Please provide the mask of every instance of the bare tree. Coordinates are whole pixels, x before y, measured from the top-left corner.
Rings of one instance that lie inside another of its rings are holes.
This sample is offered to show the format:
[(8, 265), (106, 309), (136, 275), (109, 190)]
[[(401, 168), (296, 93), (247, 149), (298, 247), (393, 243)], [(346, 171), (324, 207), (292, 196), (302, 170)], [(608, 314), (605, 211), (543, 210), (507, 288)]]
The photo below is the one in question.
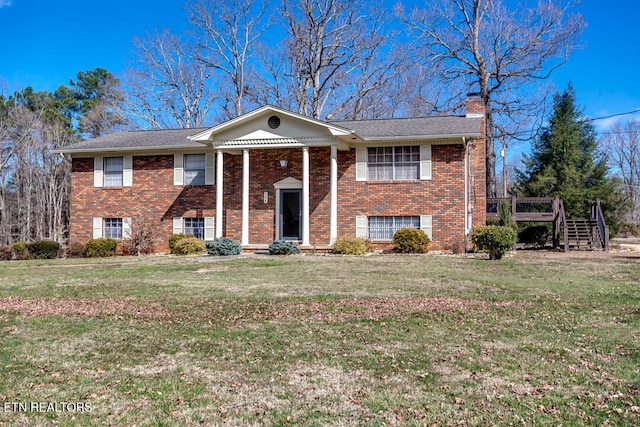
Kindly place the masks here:
[(403, 55), (392, 52), (392, 34), (386, 31), (382, 19), (385, 15), (373, 10), (368, 3), (361, 1), (335, 0), (303, 0), (299, 1), (283, 0), (282, 14), (289, 37), (285, 44), (284, 60), (288, 65), (287, 76), (292, 83), (285, 86), (293, 92), (299, 113), (316, 118), (363, 118), (372, 116), (372, 96), (382, 93), (391, 80), (399, 74), (406, 61)]
[(218, 85), (221, 91), (222, 107), (227, 118), (237, 117), (243, 113), (246, 102), (245, 97), (250, 90), (251, 83), (250, 79), (253, 75), (252, 59), (253, 49), (268, 26), (265, 15), (267, 3), (260, 0), (233, 0), (222, 2), (214, 2), (210, 0), (199, 0), (192, 5), (188, 6), (192, 23), (195, 27), (198, 48), (197, 59), (218, 75)]
[(640, 224), (640, 121), (633, 120), (628, 122), (623, 126), (618, 123), (612, 126), (603, 138), (604, 147), (606, 147), (610, 164), (620, 177), (625, 197), (631, 207), (628, 219), (632, 223)]
[[(523, 114), (534, 112), (540, 102), (514, 96), (514, 90), (547, 78), (557, 68), (565, 62), (570, 52), (574, 48), (585, 24), (580, 14), (570, 14), (573, 0), (541, 0), (531, 7), (526, 0), (509, 9), (502, 0), (444, 0), (435, 2), (426, 2), (424, 9), (414, 9), (404, 22), (415, 32), (417, 45), (424, 53), (423, 58), (427, 61), (435, 61), (443, 72), (443, 77), (450, 81), (463, 81), (466, 93), (453, 94), (459, 96), (471, 92), (478, 92), (485, 105), (487, 148), (486, 158), (487, 174), (487, 196), (495, 196), (496, 190), (494, 137), (506, 135), (515, 136), (508, 124), (521, 124)], [(397, 11), (400, 16), (406, 16), (399, 6)]]
[(210, 69), (193, 55), (197, 47), (190, 43), (166, 30), (149, 34), (145, 38), (136, 40), (137, 55), (134, 67), (125, 74), (125, 90), (129, 113), (139, 121), (154, 128), (176, 127), (185, 128), (202, 126), (207, 119), (210, 110), (217, 99), (213, 92)]

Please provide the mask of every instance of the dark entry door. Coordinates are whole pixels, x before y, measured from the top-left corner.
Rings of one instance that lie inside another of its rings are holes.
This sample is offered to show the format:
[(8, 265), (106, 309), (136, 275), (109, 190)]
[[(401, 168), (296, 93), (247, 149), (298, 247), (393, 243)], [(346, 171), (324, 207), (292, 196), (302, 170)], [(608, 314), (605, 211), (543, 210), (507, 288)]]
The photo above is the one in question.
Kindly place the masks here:
[(280, 225), (281, 234), (280, 238), (284, 240), (301, 240), (301, 190), (281, 190)]

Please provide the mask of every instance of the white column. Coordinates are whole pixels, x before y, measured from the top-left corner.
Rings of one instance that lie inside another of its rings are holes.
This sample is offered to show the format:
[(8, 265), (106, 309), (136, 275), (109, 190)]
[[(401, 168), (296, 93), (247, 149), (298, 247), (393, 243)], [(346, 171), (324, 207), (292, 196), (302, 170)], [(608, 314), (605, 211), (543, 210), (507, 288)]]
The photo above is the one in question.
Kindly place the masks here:
[(242, 229), (241, 244), (245, 246), (249, 244), (249, 149), (243, 149), (243, 170), (242, 193)]
[(220, 149), (216, 153), (216, 217), (215, 236), (216, 238), (223, 237), (223, 213), (224, 211), (223, 202), (223, 153)]
[(310, 232), (309, 228), (310, 222), (310, 215), (309, 208), (310, 210), (309, 195), (309, 156), (308, 147), (303, 147), (302, 158), (302, 246), (310, 246)]
[(330, 244), (333, 244), (337, 238), (337, 205), (338, 201), (337, 184), (337, 146), (331, 146), (330, 180)]

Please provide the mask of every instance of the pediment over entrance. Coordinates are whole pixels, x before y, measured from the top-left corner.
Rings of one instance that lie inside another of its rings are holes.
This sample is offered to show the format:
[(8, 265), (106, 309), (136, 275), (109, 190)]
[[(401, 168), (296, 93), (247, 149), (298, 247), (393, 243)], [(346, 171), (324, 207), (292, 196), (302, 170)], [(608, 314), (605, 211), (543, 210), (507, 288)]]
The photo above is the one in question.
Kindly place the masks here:
[(275, 189), (301, 189), (302, 187), (302, 181), (292, 177), (288, 177), (284, 179), (275, 183), (274, 185)]

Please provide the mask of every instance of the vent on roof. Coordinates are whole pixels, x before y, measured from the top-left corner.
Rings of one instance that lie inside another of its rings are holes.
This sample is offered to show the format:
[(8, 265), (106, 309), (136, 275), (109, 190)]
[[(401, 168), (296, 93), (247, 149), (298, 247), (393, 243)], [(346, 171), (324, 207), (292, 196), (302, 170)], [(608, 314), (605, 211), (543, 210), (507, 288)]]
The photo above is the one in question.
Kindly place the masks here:
[(276, 129), (280, 126), (281, 122), (281, 120), (278, 116), (274, 115), (273, 115), (269, 117), (268, 122), (268, 126), (272, 129)]

